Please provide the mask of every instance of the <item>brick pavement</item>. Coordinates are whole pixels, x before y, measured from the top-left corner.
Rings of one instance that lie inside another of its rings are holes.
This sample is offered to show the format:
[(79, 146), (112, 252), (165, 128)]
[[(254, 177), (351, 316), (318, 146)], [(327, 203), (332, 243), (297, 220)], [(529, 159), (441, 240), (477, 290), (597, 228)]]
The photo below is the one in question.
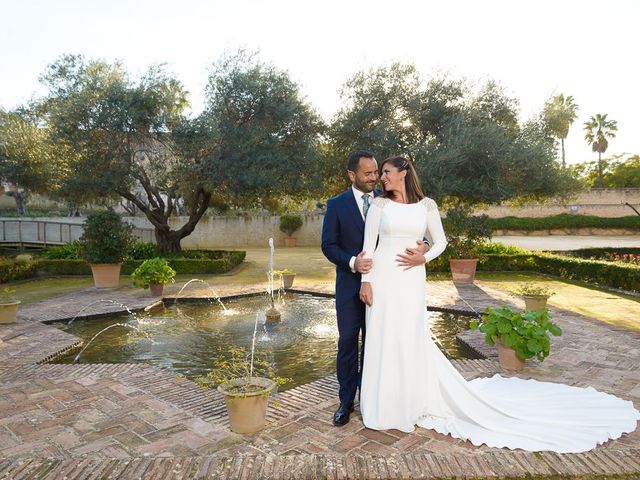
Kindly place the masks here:
[[(337, 429), (329, 423), (336, 405), (337, 382), (333, 376), (278, 394), (277, 404), (270, 407), (267, 429), (257, 435), (241, 436), (229, 431), (225, 410), (216, 392), (211, 399), (190, 381), (154, 367), (141, 364), (90, 365), (54, 365), (41, 363), (58, 351), (73, 347), (78, 339), (40, 321), (72, 317), (80, 307), (100, 298), (112, 298), (142, 310), (156, 301), (136, 291), (126, 291), (125, 302), (121, 292), (103, 292), (87, 289), (24, 308), (18, 323), (0, 328), (0, 478), (429, 478), (539, 478), (616, 475), (620, 478), (640, 478), (640, 435), (636, 432), (582, 455), (538, 454), (480, 447), (423, 429), (410, 434), (394, 431), (381, 432), (365, 429), (357, 410), (347, 426)], [(553, 342), (552, 354), (542, 365), (531, 361), (519, 376), (581, 385), (590, 385), (640, 403), (640, 373), (636, 367), (640, 338), (636, 333), (621, 330), (570, 312), (553, 310), (554, 318), (566, 332)], [(483, 285), (456, 288), (449, 282), (429, 282), (430, 303), (440, 307), (478, 310), (504, 302), (519, 303), (514, 298)], [(489, 375), (500, 371), (491, 351), (483, 345), (477, 332), (461, 334), (462, 339), (488, 358), (453, 362), (466, 378)], [(116, 306), (102, 301), (85, 311), (86, 315), (100, 314)], [(221, 295), (236, 295), (260, 288), (219, 288)]]

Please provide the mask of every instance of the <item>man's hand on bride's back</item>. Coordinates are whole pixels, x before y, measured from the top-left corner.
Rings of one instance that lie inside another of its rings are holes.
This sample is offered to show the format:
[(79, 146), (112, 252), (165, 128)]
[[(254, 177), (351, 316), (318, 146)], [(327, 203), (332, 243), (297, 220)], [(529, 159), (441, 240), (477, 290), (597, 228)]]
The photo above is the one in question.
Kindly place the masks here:
[(417, 266), (424, 266), (425, 262), (424, 254), (431, 248), (426, 244), (419, 240), (418, 239), (416, 248), (408, 248), (402, 253), (396, 255), (396, 262), (399, 266), (404, 267), (404, 271)]
[(365, 258), (364, 256), (366, 252), (362, 251), (357, 255), (354, 266), (355, 271), (359, 273), (364, 274), (369, 273), (373, 265), (373, 260), (370, 258)]

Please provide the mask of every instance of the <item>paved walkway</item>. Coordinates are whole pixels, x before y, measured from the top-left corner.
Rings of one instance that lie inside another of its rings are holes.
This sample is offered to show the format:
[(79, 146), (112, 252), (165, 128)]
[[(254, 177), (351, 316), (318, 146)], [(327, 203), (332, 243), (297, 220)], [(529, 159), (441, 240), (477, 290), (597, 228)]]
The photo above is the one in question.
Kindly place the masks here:
[[(329, 421), (336, 406), (337, 382), (333, 376), (278, 394), (278, 402), (270, 407), (267, 428), (258, 435), (242, 436), (229, 431), (225, 411), (217, 393), (210, 399), (190, 381), (154, 367), (140, 364), (90, 365), (54, 365), (41, 363), (56, 353), (78, 345), (78, 339), (42, 322), (71, 317), (83, 306), (93, 303), (81, 316), (97, 315), (118, 308), (114, 303), (95, 301), (108, 298), (143, 310), (158, 300), (133, 289), (107, 293), (86, 289), (23, 307), (18, 323), (0, 328), (0, 478), (123, 478), (294, 478), (546, 478), (617, 475), (621, 478), (640, 478), (640, 435), (638, 431), (589, 452), (576, 455), (540, 454), (479, 447), (421, 428), (410, 434), (394, 431), (379, 432), (364, 428), (357, 410), (347, 426), (335, 429)], [(640, 403), (640, 372), (637, 366), (640, 334), (619, 329), (571, 312), (552, 309), (553, 316), (566, 333), (553, 341), (552, 354), (542, 365), (531, 361), (519, 376), (594, 387)], [(487, 306), (514, 302), (513, 297), (480, 282), (474, 286), (456, 287), (446, 280), (428, 283), (429, 304), (445, 308), (482, 310)], [(461, 360), (453, 363), (467, 379), (500, 372), (492, 351), (484, 346), (477, 332), (462, 334), (464, 340), (488, 358), (484, 360)], [(217, 289), (222, 296), (263, 291), (261, 284), (249, 287), (228, 286)], [(330, 293), (332, 286), (322, 283), (317, 290)]]

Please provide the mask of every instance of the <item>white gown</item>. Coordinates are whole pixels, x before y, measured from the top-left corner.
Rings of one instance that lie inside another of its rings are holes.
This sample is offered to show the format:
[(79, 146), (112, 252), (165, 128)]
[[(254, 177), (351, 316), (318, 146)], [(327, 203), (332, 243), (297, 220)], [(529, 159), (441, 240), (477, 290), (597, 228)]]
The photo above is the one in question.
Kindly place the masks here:
[(635, 430), (640, 414), (630, 402), (591, 388), (581, 388), (552, 383), (496, 376), (466, 381), (440, 351), (427, 329), (425, 303), (426, 285), (423, 268), (404, 270), (395, 264), (395, 255), (408, 247), (414, 247), (416, 240), (426, 235), (434, 241), (426, 256), (429, 261), (441, 254), (447, 245), (437, 206), (433, 200), (426, 198), (416, 204), (400, 204), (387, 199), (376, 198), (368, 211), (363, 249), (368, 257), (372, 251), (373, 269), (362, 280), (371, 282), (374, 302), (366, 311), (366, 340), (361, 389), (360, 409), (365, 426), (376, 430), (395, 429), (410, 433), (417, 425), (480, 445), (537, 451), (548, 450), (563, 453), (587, 451), (604, 442)]

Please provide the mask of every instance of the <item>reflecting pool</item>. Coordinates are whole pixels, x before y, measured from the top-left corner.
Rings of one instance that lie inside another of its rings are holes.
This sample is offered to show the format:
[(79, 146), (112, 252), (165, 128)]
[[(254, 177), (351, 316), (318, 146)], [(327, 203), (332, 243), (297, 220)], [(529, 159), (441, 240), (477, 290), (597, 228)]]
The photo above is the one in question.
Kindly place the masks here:
[[(88, 342), (98, 331), (117, 323), (131, 324), (135, 329), (117, 326), (102, 333), (81, 355), (79, 363), (129, 363), (142, 362), (152, 364), (190, 378), (205, 374), (218, 355), (224, 355), (230, 345), (242, 347), (250, 351), (256, 318), (258, 314), (258, 328), (256, 340), (256, 356), (273, 363), (277, 375), (293, 380), (279, 389), (284, 390), (313, 381), (335, 372), (335, 357), (338, 335), (333, 299), (288, 293), (276, 305), (282, 316), (282, 321), (274, 325), (264, 322), (264, 312), (271, 304), (266, 296), (255, 296), (225, 301), (226, 311), (218, 304), (182, 302), (146, 313), (138, 313), (135, 317), (124, 315), (85, 320), (77, 319), (70, 325), (59, 322), (56, 326)], [(470, 357), (456, 343), (455, 334), (468, 328), (468, 317), (431, 311), (429, 321), (435, 340), (454, 358)], [(53, 363), (72, 363), (77, 351), (56, 359)]]

